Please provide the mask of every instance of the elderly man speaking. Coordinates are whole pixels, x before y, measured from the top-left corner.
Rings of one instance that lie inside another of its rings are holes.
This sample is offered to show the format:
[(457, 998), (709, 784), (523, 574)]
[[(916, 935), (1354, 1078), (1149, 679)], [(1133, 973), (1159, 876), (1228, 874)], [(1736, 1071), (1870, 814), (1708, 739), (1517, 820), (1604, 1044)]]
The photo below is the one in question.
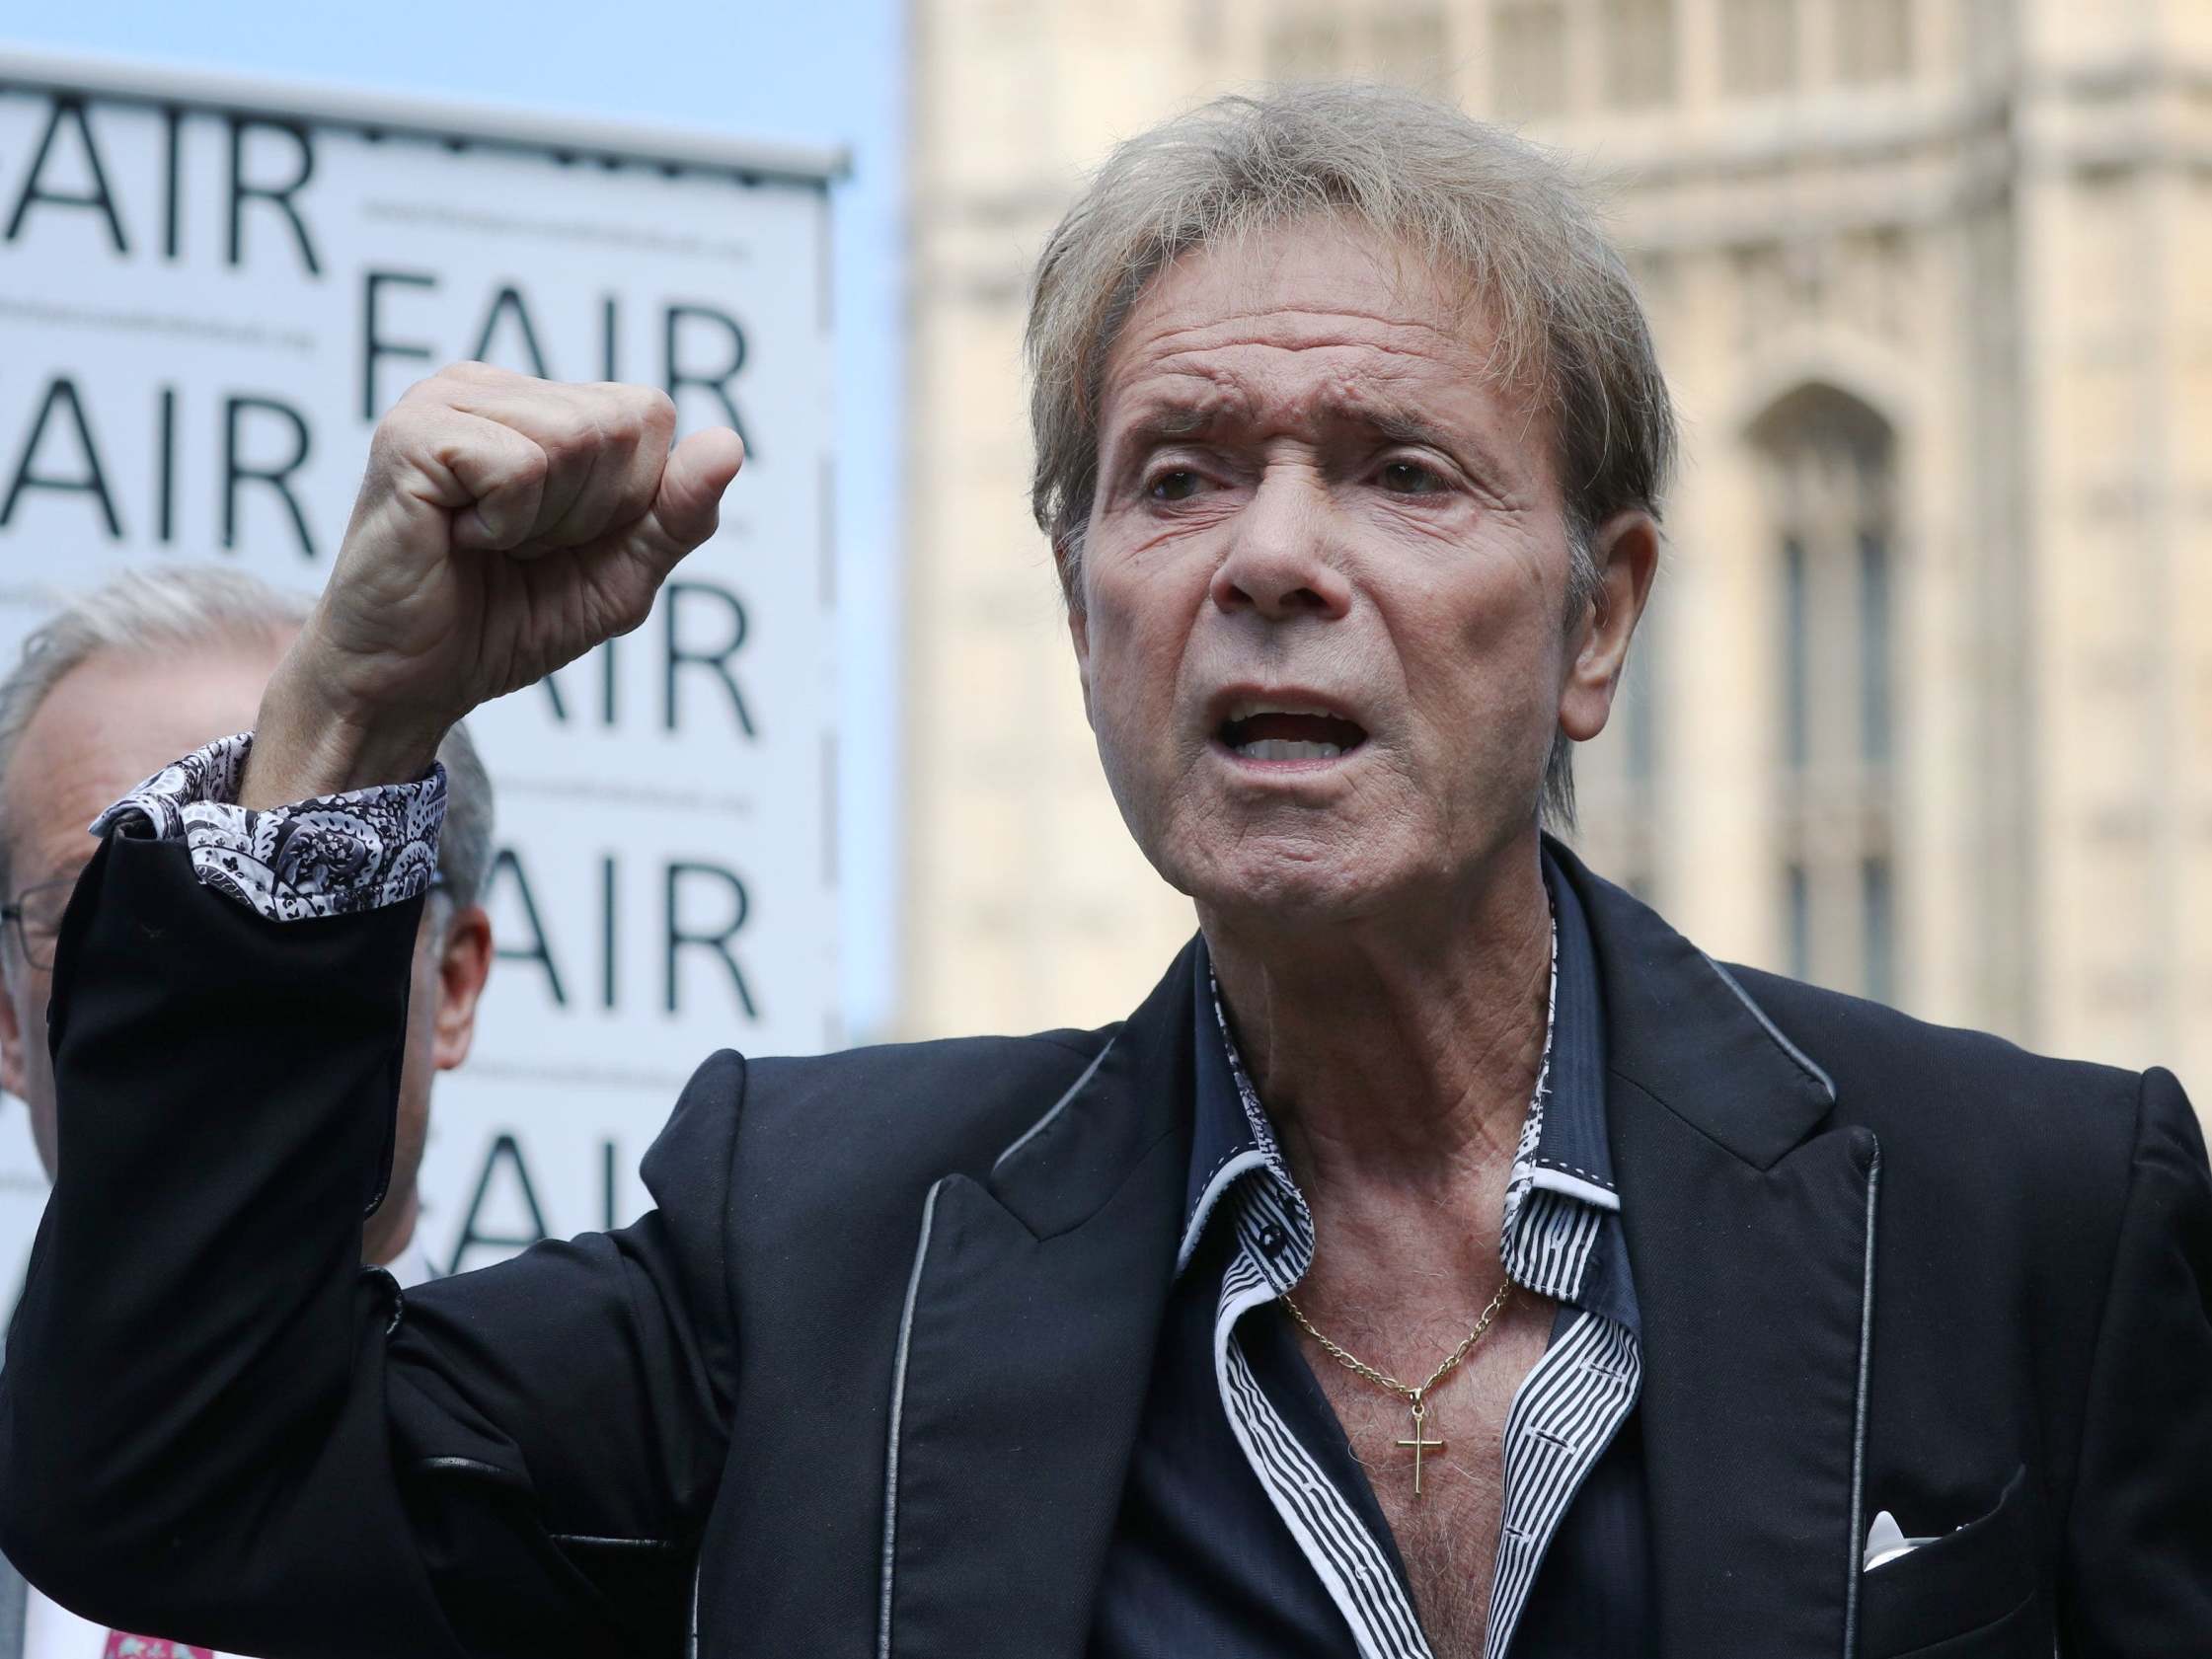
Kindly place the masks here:
[(58, 1598), (124, 1625), (272, 1655), (726, 1656), (1667, 1655), (1675, 1659), (2202, 1652), (2212, 1625), (2212, 1173), (2174, 1080), (2066, 1064), (1716, 962), (1539, 832), (1574, 742), (1602, 728), (1656, 563), (1670, 404), (1625, 271), (1554, 165), (1509, 136), (1403, 95), (1340, 87), (1223, 102), (1125, 144), (1052, 236), (1031, 311), (1037, 510), (1058, 558), (1091, 725), (1131, 833), (1197, 908), (1200, 934), (1120, 1026), (791, 1060), (708, 1059), (646, 1163), (648, 1218), (402, 1296), (356, 1273), (348, 1206), (373, 1200), (389, 1135), (411, 942), (441, 808), (436, 741), (459, 716), (638, 623), (739, 466), (732, 433), (671, 436), (664, 398), (456, 368), (417, 388), (384, 419), (333, 581), (244, 738), (188, 756), (114, 807), (63, 929), (51, 1032), (68, 1155), (47, 1215), (0, 1401), (0, 1546)]

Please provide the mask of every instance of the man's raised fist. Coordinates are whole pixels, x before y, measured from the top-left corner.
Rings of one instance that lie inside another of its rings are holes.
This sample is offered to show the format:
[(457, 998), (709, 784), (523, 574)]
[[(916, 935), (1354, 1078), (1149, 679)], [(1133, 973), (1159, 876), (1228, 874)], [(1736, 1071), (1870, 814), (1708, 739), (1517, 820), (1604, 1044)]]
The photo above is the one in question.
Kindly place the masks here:
[(377, 424), (361, 489), (330, 581), (266, 695), (241, 800), (254, 807), (420, 775), (446, 729), (478, 705), (525, 685), (643, 622), (662, 581), (681, 559), (715, 533), (721, 497), (742, 463), (742, 442), (727, 428), (699, 431), (671, 449), (675, 409), (660, 391), (617, 384), (568, 385), (466, 362), (414, 386)]

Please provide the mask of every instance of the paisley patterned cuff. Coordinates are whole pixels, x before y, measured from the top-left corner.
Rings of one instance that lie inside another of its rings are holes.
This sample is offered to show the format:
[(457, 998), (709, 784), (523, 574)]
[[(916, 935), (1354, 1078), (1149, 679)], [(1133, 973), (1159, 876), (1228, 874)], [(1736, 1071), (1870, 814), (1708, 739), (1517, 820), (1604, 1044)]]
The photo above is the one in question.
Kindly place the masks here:
[(90, 830), (185, 843), (198, 879), (274, 921), (344, 915), (407, 900), (427, 889), (435, 872), (438, 836), (446, 805), (446, 775), (440, 764), (420, 782), (352, 791), (259, 812), (235, 804), (253, 736), (247, 732), (210, 743), (163, 769), (99, 815)]

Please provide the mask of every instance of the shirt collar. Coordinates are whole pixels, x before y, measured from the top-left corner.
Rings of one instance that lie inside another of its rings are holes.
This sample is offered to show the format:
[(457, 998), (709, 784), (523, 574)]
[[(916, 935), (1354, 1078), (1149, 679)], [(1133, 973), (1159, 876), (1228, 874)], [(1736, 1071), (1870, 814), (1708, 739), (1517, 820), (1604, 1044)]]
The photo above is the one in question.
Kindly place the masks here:
[(1196, 1108), (1178, 1269), (1179, 1275), (1194, 1253), (1219, 1199), (1247, 1174), (1263, 1169), (1275, 1179), (1310, 1237), (1311, 1217), (1280, 1156), (1268, 1117), (1245, 1071), (1229, 1027), (1211, 967), (1209, 950), (1201, 937), (1194, 980), (1194, 1021), (1197, 1032), (1195, 1077)]
[(1537, 1187), (1579, 1197), (1601, 1209), (1618, 1211), (1619, 1200), (1611, 1166), (1604, 1099), (1604, 1029), (1594, 948), (1581, 903), (1547, 852), (1543, 864), (1554, 914), (1553, 1015), (1545, 1077), (1531, 1107), (1531, 1120), (1538, 1125), (1532, 1174)]
[(1608, 1317), (1637, 1332), (1640, 1328), (1609, 1147), (1605, 1094), (1604, 1013), (1593, 943), (1582, 904), (1547, 850), (1543, 862), (1554, 917), (1552, 1026), (1545, 1067), (1532, 1099), (1509, 1180), (1501, 1236), (1501, 1256), (1509, 1276), (1525, 1288)]
[[(1542, 863), (1553, 911), (1553, 978), (1546, 1053), (1508, 1186), (1501, 1254), (1509, 1274), (1525, 1286), (1637, 1325), (1624, 1243), (1618, 1226), (1584, 1225), (1619, 1212), (1608, 1144), (1604, 1093), (1604, 1018), (1594, 951), (1583, 908), (1547, 850)], [(1311, 1229), (1310, 1215), (1280, 1157), (1266, 1112), (1246, 1076), (1220, 1004), (1205, 945), (1201, 940), (1194, 989), (1196, 1109), (1178, 1270), (1188, 1264), (1224, 1192), (1256, 1171), (1265, 1171), (1289, 1200), (1292, 1219)], [(1577, 1246), (1562, 1254), (1555, 1246), (1561, 1230), (1576, 1234)]]

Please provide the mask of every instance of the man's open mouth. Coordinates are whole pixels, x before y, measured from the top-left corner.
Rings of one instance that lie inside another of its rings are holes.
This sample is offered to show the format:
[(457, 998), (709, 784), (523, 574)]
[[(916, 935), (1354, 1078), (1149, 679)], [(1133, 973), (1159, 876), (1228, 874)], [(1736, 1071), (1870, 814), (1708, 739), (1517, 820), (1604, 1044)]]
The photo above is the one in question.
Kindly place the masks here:
[(1366, 737), (1364, 729), (1352, 720), (1321, 709), (1306, 707), (1275, 707), (1256, 703), (1238, 705), (1215, 730), (1217, 739), (1240, 758), (1260, 763), (1306, 762), (1332, 760), (1357, 747)]

